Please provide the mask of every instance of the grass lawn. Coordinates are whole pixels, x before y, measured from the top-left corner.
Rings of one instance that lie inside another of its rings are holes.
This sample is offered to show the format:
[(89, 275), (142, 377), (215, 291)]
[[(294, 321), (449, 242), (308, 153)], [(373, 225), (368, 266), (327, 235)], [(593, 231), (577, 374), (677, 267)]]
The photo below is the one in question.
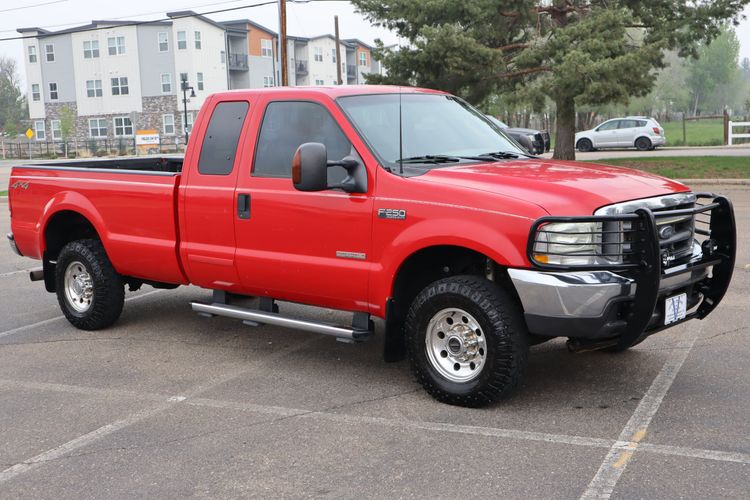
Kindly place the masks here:
[(667, 139), (667, 146), (714, 146), (723, 144), (723, 121), (720, 119), (710, 119), (712, 120), (686, 121), (686, 142), (683, 141), (683, 136), (682, 121), (677, 121), (661, 123), (665, 131), (665, 135)]
[(7, 190), (3, 190), (1, 191), (0, 192), (0, 196), (6, 196), (8, 195), (8, 191)]
[(691, 178), (750, 178), (750, 157), (731, 157), (697, 156), (693, 157), (652, 157), (604, 159), (591, 162), (637, 169), (653, 173), (667, 177), (684, 179)]

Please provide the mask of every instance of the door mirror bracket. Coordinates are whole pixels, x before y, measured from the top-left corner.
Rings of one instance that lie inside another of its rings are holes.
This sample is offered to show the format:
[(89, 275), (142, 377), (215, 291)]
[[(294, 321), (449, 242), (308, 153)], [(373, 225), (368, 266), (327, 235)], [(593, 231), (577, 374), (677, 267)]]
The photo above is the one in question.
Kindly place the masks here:
[[(326, 146), (321, 143), (303, 143), (295, 152), (292, 162), (292, 179), (295, 189), (302, 191), (321, 191), (329, 189), (339, 189), (351, 193), (363, 193), (367, 191), (367, 176), (365, 167), (357, 160), (349, 156), (337, 161), (328, 161)], [(348, 174), (339, 185), (328, 185), (328, 171), (329, 167), (343, 167)]]

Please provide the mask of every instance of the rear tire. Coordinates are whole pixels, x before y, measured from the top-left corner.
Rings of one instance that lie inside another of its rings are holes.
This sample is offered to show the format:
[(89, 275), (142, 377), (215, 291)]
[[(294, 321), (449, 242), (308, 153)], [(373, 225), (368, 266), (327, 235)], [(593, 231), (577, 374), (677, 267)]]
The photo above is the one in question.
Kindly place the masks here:
[(67, 320), (76, 327), (83, 330), (98, 330), (112, 325), (120, 316), (124, 303), (124, 283), (113, 267), (100, 241), (92, 239), (85, 239), (69, 243), (63, 247), (57, 259), (55, 274), (56, 292), (60, 307)]
[(594, 150), (593, 144), (591, 140), (587, 139), (580, 139), (577, 144), (577, 148), (579, 152), (590, 152)]
[(413, 372), (426, 391), (439, 401), (449, 404), (468, 407), (481, 407), (508, 396), (519, 384), (525, 372), (528, 354), (528, 336), (519, 306), (510, 294), (493, 282), (474, 276), (455, 276), (431, 283), (415, 298), (408, 312), (404, 326), (408, 353)]
[(651, 149), (652, 147), (652, 143), (648, 138), (644, 137), (639, 137), (635, 142), (635, 147), (640, 151), (647, 151)]

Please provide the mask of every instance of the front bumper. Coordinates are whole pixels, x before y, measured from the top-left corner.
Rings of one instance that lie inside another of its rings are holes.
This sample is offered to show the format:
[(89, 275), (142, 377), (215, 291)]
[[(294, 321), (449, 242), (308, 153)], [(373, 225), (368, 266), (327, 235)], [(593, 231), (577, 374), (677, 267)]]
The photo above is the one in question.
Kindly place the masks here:
[(9, 244), (13, 252), (20, 256), (22, 256), (22, 255), (18, 248), (16, 244), (15, 239), (12, 233), (7, 233), (6, 236), (9, 242)]
[[(651, 212), (647, 209), (638, 211), (642, 225), (643, 248), (638, 255), (643, 258), (637, 265), (577, 270), (568, 266), (547, 266), (542, 269), (509, 269), (508, 272), (522, 303), (528, 329), (531, 333), (542, 336), (561, 336), (592, 340), (616, 339), (620, 346), (631, 345), (644, 337), (693, 318), (703, 319), (717, 306), (727, 289), (731, 279), (735, 255), (735, 228), (732, 207), (727, 198), (702, 195), (714, 200), (692, 210), (697, 214), (711, 215), (709, 230), (695, 230), (700, 234), (708, 233), (708, 239), (701, 243), (694, 241), (691, 255), (684, 261), (663, 269), (655, 218), (668, 217), (682, 211)], [(683, 320), (664, 326), (665, 298), (686, 293), (688, 314)]]

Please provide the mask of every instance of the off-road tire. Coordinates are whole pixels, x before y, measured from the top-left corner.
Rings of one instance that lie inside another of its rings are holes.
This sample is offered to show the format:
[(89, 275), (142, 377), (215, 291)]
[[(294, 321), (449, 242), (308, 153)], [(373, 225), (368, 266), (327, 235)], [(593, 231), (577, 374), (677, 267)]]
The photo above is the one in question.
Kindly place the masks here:
[(635, 147), (640, 151), (647, 151), (651, 150), (652, 146), (652, 143), (648, 138), (644, 137), (639, 137), (635, 142)]
[(579, 152), (590, 152), (594, 151), (594, 149), (592, 141), (588, 139), (580, 139), (576, 145), (576, 149), (577, 148)]
[[(522, 317), (521, 308), (514, 297), (495, 283), (476, 276), (454, 276), (434, 282), (421, 291), (411, 304), (404, 325), (408, 355), (413, 372), (426, 391), (436, 399), (447, 404), (469, 407), (480, 407), (490, 404), (510, 395), (520, 383), (526, 368), (529, 348), (527, 331)], [(440, 374), (431, 363), (427, 354), (426, 339), (429, 322), (437, 313), (446, 308), (460, 308), (472, 315), (479, 323), (484, 335), (487, 354), (480, 374), (472, 380), (460, 383), (451, 381)]]
[[(60, 307), (67, 320), (77, 328), (84, 330), (96, 330), (105, 328), (115, 323), (121, 314), (124, 303), (124, 283), (112, 265), (100, 241), (93, 239), (85, 239), (71, 242), (64, 246), (57, 259), (55, 273), (56, 293)], [(68, 267), (71, 263), (76, 261), (83, 264), (93, 283), (93, 294), (90, 307), (84, 312), (77, 311), (70, 304), (65, 292), (65, 274)]]

